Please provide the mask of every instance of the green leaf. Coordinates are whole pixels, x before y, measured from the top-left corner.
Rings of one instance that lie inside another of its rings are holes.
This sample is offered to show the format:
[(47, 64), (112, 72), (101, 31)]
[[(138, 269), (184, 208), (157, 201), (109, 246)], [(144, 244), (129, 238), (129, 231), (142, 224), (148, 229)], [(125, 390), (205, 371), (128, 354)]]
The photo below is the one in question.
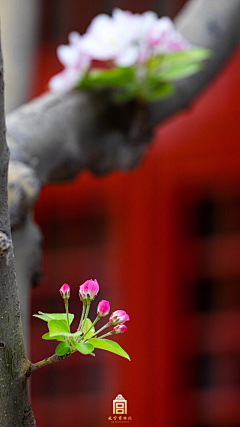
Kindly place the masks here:
[(61, 343), (56, 347), (55, 352), (58, 356), (62, 356), (68, 353), (69, 353), (70, 349), (70, 347), (67, 342), (63, 342)]
[(160, 66), (169, 67), (188, 64), (190, 63), (201, 62), (206, 59), (208, 59), (212, 56), (212, 52), (210, 50), (200, 47), (195, 47), (185, 51), (181, 51), (169, 53), (168, 54), (151, 57), (148, 62), (147, 66), (150, 70)]
[(131, 82), (125, 84), (125, 85), (114, 92), (113, 91), (112, 97), (113, 101), (119, 103), (123, 103), (138, 98), (139, 92), (141, 92), (142, 88), (142, 84), (138, 84), (140, 83), (136, 80)]
[(90, 70), (80, 83), (78, 83), (77, 88), (88, 89), (88, 88), (97, 87), (99, 88), (116, 87), (122, 86), (129, 82), (133, 80), (135, 75), (134, 69), (131, 67), (122, 68), (124, 67), (116, 67), (111, 69), (94, 69)]
[(76, 349), (77, 350), (81, 353), (86, 355), (87, 354), (92, 354), (93, 349), (94, 351), (94, 346), (92, 344), (86, 343), (78, 343), (72, 339), (71, 340), (72, 343)]
[(70, 333), (69, 332), (68, 337), (73, 337), (71, 338), (77, 337), (81, 335), (82, 335), (82, 331), (78, 331), (74, 333)]
[(50, 337), (53, 337), (61, 335), (62, 336), (69, 336), (70, 333), (67, 322), (66, 320), (50, 320), (48, 323), (49, 332)]
[(169, 81), (174, 81), (185, 78), (191, 75), (196, 73), (201, 69), (201, 65), (198, 63), (190, 63), (188, 64), (175, 66), (165, 71), (162, 71), (158, 70), (158, 76), (160, 81), (171, 82)]
[(121, 92), (114, 93), (112, 94), (112, 98), (113, 102), (118, 103), (123, 103), (128, 102), (136, 98), (136, 95), (125, 91), (121, 91)]
[(130, 358), (128, 354), (123, 350), (119, 344), (111, 340), (106, 339), (92, 338), (88, 340), (88, 343), (92, 344), (95, 348), (103, 349), (104, 350), (109, 351), (123, 357), (128, 359), (129, 361), (130, 359)]
[[(39, 310), (38, 314), (34, 314), (33, 316), (41, 319), (42, 320), (49, 322), (51, 320), (67, 320), (67, 316), (66, 313), (44, 313), (40, 311)], [(71, 324), (74, 318), (74, 314), (69, 313), (69, 320), (70, 324)]]
[(55, 337), (50, 336), (50, 335), (49, 331), (48, 333), (45, 333), (42, 337), (42, 339), (47, 340), (52, 340), (65, 341), (65, 337), (63, 336), (53, 336)]
[(91, 320), (88, 317), (85, 322), (82, 331), (83, 329), (84, 335), (87, 332), (90, 327), (92, 328), (89, 331), (87, 334), (87, 335), (84, 336), (84, 340), (85, 340), (92, 337), (92, 336), (95, 332), (95, 330), (94, 326), (91, 327), (92, 324)]
[(149, 85), (145, 90), (142, 95), (145, 101), (149, 102), (169, 97), (174, 93), (174, 88), (173, 84), (169, 83), (160, 83), (156, 84), (149, 84)]
[[(35, 314), (32, 316), (38, 318), (47, 322), (51, 320), (51, 317), (47, 316), (47, 315), (43, 313), (41, 314)], [(39, 313), (41, 313), (40, 311)]]
[(167, 61), (167, 60), (179, 62), (200, 62), (206, 59), (209, 59), (212, 55), (212, 51), (208, 49), (201, 47), (194, 47), (190, 49), (185, 51), (173, 52), (167, 55), (163, 58)]

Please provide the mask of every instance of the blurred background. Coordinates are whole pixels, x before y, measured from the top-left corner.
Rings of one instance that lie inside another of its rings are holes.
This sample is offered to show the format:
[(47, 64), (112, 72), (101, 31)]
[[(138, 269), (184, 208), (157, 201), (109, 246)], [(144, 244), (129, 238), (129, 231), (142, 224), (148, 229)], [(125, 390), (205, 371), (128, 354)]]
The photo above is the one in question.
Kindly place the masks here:
[[(100, 299), (110, 299), (112, 310), (125, 309), (130, 316), (127, 333), (116, 338), (131, 357), (131, 362), (99, 350), (94, 358), (78, 355), (34, 373), (31, 381), (32, 403), (38, 427), (106, 427), (111, 424), (112, 402), (120, 392), (128, 402), (129, 424), (135, 427), (155, 426), (166, 427), (240, 427), (240, 130), (239, 126), (240, 106), (240, 49), (238, 49), (219, 74), (191, 106), (168, 120), (156, 129), (150, 150), (139, 168), (131, 173), (124, 174), (119, 172), (103, 178), (95, 178), (85, 171), (76, 181), (62, 185), (48, 185), (43, 189), (35, 210), (35, 217), (44, 234), (43, 278), (41, 284), (32, 291), (32, 311), (56, 312), (64, 308), (58, 289), (65, 281), (72, 287), (70, 309), (79, 319), (81, 306), (78, 297), (78, 286), (89, 278), (97, 278), (100, 285), (100, 293), (92, 308), (90, 317), (94, 320), (96, 305)], [(31, 0), (17, 0), (19, 6), (9, 12), (10, 5), (5, 0), (0, 0), (3, 28), (3, 44), (7, 68), (8, 54), (16, 63), (6, 70), (7, 107), (8, 111), (46, 90), (49, 78), (62, 69), (55, 54), (58, 43), (67, 43), (67, 34), (74, 29), (83, 33), (95, 14), (109, 12), (115, 6), (137, 12), (151, 10), (174, 17), (183, 4), (184, 0), (129, 1)], [(54, 353), (55, 344), (40, 338), (46, 331), (46, 325), (31, 317), (31, 360), (36, 361)], [(28, 27), (28, 44), (21, 42), (22, 27), (21, 14), (25, 20), (24, 29)], [(18, 37), (11, 45), (8, 35), (18, 31)], [(15, 86), (21, 86), (22, 93), (17, 96)], [(30, 18), (26, 18), (25, 10), (29, 10)]]

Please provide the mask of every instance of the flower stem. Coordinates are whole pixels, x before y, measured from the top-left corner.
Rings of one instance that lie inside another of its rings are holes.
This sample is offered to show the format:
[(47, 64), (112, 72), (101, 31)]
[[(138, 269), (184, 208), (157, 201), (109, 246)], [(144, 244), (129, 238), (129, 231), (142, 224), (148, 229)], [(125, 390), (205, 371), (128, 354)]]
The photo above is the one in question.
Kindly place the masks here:
[(83, 329), (85, 323), (88, 316), (89, 311), (91, 302), (89, 301), (87, 301), (87, 304), (85, 313), (84, 320), (83, 319), (81, 330)]
[(84, 334), (84, 337), (81, 338), (87, 337), (86, 336), (88, 333), (97, 322), (100, 318), (98, 315), (96, 318), (89, 328)]
[(67, 318), (67, 321), (69, 330), (70, 332), (70, 325), (69, 318), (68, 303), (68, 299), (67, 299), (63, 302), (65, 302), (65, 306)]
[(83, 301), (83, 307), (80, 321), (77, 331), (80, 331), (82, 328), (82, 324), (85, 312), (86, 306), (86, 301)]
[(106, 328), (112, 325), (113, 324), (106, 323), (108, 324), (106, 324), (101, 328), (93, 334), (91, 338), (93, 337), (100, 332)]
[(109, 332), (99, 337), (99, 339), (101, 339), (107, 336), (114, 334), (114, 332), (112, 331), (110, 332)]

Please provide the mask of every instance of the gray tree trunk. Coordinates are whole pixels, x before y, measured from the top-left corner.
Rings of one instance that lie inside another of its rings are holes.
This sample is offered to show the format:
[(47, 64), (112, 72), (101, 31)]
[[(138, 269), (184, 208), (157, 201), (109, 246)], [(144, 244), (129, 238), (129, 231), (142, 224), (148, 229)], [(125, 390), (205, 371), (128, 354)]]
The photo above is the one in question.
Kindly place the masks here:
[(7, 191), (9, 150), (6, 143), (5, 132), (4, 97), (3, 66), (2, 57), (0, 46), (0, 202), (0, 298), (0, 405), (0, 423), (1, 427), (32, 427), (36, 425), (29, 401), (28, 394), (27, 380), (30, 364), (26, 357), (24, 347), (22, 328), (14, 262), (13, 247), (11, 240), (10, 221), (9, 222)]
[[(111, 105), (108, 94), (104, 93), (94, 96), (85, 93), (73, 92), (63, 96), (47, 94), (20, 108), (7, 117), (7, 136), (11, 154), (9, 173), (9, 208), (13, 230), (13, 238), (16, 261), (21, 311), (25, 336), (27, 336), (27, 327), (29, 288), (32, 281), (36, 281), (39, 273), (40, 249), (41, 237), (37, 227), (33, 222), (31, 211), (42, 183), (72, 179), (81, 170), (88, 169), (97, 174), (102, 174), (117, 169), (127, 170), (137, 166), (147, 148), (153, 126), (178, 110), (187, 106), (209, 81), (229, 55), (239, 40), (240, 30), (240, 0), (190, 0), (176, 19), (176, 25), (190, 42), (212, 49), (214, 54), (212, 59), (206, 63), (205, 70), (197, 75), (179, 82), (176, 86), (176, 95), (164, 102), (159, 102), (146, 105), (144, 109), (135, 111), (134, 104), (118, 107)], [(28, 401), (27, 378), (32, 366), (25, 356), (21, 326), (12, 248), (7, 209), (7, 174), (8, 152), (5, 141), (3, 95), (3, 80), (0, 84), (0, 201), (0, 335), (0, 424), (4, 427), (35, 426), (35, 421)], [(2, 80), (2, 61), (0, 67), (0, 76)]]

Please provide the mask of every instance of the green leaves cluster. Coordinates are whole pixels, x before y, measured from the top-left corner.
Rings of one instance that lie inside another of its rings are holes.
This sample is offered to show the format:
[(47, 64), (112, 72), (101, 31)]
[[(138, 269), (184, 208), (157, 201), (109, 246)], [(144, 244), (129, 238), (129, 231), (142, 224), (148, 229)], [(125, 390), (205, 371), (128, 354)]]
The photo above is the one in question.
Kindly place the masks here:
[[(87, 318), (83, 326), (82, 331), (78, 331), (72, 334), (68, 325), (66, 313), (47, 313), (37, 312), (39, 313), (33, 316), (36, 317), (46, 322), (47, 322), (49, 331), (42, 336), (43, 339), (48, 340), (55, 340), (60, 341), (55, 351), (58, 356), (63, 356), (78, 351), (85, 355), (89, 354), (95, 356), (93, 352), (95, 348), (102, 349), (116, 354), (130, 360), (129, 355), (122, 349), (118, 343), (108, 339), (92, 337), (95, 333), (95, 329), (90, 319)], [(71, 324), (74, 318), (73, 314), (69, 313), (69, 323)]]
[(174, 91), (174, 86), (173, 82), (187, 77), (196, 73), (202, 69), (202, 61), (211, 57), (211, 52), (207, 49), (199, 47), (193, 47), (186, 51), (175, 52), (151, 57), (148, 62), (144, 64), (140, 64), (130, 67), (116, 67), (109, 69), (91, 69), (77, 85), (78, 89), (96, 90), (103, 89), (114, 89), (113, 94), (114, 101), (119, 103), (136, 99), (143, 102), (150, 102), (171, 96)]

